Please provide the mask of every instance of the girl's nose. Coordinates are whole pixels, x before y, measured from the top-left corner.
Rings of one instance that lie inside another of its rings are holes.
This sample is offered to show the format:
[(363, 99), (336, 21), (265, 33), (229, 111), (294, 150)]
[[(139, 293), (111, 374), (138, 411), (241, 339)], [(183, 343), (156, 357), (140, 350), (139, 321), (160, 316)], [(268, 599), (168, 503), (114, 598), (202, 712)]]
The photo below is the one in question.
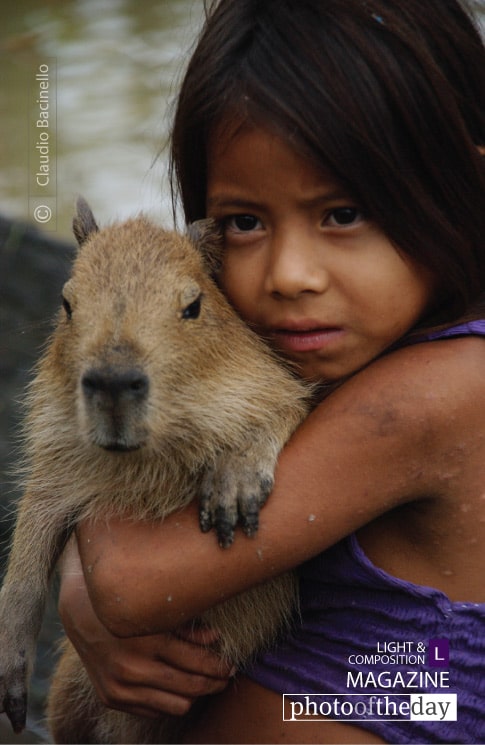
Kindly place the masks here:
[(282, 234), (273, 236), (269, 253), (265, 281), (265, 288), (267, 293), (277, 297), (281, 297), (293, 299), (304, 293), (323, 293), (327, 288), (329, 281), (329, 275), (323, 264), (321, 246), (317, 246), (311, 238), (303, 232), (297, 233), (282, 230)]

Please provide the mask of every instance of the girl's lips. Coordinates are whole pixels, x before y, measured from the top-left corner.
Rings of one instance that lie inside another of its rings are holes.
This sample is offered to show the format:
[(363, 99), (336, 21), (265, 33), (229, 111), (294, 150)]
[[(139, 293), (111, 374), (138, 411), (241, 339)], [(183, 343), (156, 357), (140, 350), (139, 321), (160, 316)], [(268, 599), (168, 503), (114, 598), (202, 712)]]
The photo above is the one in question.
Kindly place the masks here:
[(299, 329), (273, 329), (271, 333), (274, 342), (281, 351), (290, 352), (308, 352), (320, 350), (335, 340), (343, 334), (343, 329), (336, 327), (325, 327), (323, 328)]

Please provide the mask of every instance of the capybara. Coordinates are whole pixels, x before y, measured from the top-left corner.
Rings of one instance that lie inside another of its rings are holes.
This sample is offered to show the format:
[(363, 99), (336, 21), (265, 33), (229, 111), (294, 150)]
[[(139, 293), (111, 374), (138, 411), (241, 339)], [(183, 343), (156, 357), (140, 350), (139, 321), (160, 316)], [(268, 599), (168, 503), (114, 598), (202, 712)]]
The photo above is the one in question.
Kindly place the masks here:
[[(159, 228), (143, 216), (99, 230), (87, 202), (79, 199), (73, 225), (80, 247), (70, 280), (65, 284), (57, 325), (28, 392), (28, 411), (25, 428), (27, 474), (25, 492), (21, 500), (7, 573), (0, 597), (0, 711), (6, 712), (16, 733), (25, 725), (26, 692), (50, 578), (67, 539), (78, 520), (124, 515), (141, 520), (159, 520), (195, 498), (200, 500), (202, 529), (214, 523), (222, 546), (229, 547), (237, 521), (249, 535), (257, 530), (258, 512), (272, 488), (275, 463), (281, 448), (308, 411), (311, 392), (236, 315), (216, 283), (222, 243), (211, 221), (201, 221), (185, 236)], [(162, 716), (156, 722), (112, 711), (100, 703), (75, 652), (67, 640), (52, 686), (48, 708), (48, 723), (55, 742), (170, 742), (178, 737), (184, 720)], [(239, 665), (272, 639), (291, 614), (297, 597), (294, 574), (287, 574), (217, 606), (202, 618), (220, 633), (219, 653)]]

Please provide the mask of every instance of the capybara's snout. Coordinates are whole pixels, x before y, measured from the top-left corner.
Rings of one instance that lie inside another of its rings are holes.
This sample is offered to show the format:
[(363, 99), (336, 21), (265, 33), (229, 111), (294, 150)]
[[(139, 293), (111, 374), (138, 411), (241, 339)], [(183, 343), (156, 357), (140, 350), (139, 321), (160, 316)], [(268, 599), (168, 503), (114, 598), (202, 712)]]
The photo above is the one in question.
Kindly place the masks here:
[(149, 380), (147, 375), (140, 369), (132, 367), (122, 371), (111, 367), (101, 368), (94, 367), (87, 370), (82, 376), (81, 383), (84, 397), (89, 401), (97, 399), (101, 403), (107, 403), (114, 406), (123, 401), (135, 403), (143, 401), (147, 396), (149, 388)]
[(126, 451), (137, 449), (143, 445), (146, 437), (146, 427), (144, 421), (150, 384), (148, 375), (136, 365), (123, 367), (106, 365), (89, 367), (81, 376), (80, 385), (83, 412), (87, 421), (89, 437), (93, 443), (108, 450)]

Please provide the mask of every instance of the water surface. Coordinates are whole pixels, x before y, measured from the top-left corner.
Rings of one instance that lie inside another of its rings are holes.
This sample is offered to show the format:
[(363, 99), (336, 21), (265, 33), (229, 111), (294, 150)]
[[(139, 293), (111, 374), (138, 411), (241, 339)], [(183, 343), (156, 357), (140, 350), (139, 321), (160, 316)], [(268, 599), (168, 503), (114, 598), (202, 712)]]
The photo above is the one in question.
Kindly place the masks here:
[(0, 111), (2, 118), (2, 138), (0, 146), (0, 210), (3, 214), (34, 219), (34, 209), (39, 203), (52, 207), (53, 219), (40, 225), (61, 237), (69, 235), (74, 201), (78, 193), (85, 195), (101, 222), (130, 215), (142, 209), (162, 219), (171, 218), (166, 172), (166, 153), (157, 158), (166, 141), (172, 103), (188, 53), (201, 22), (203, 11), (201, 0), (67, 0), (15, 0), (8, 10), (3, 9), (0, 33), (1, 72), (0, 83)]

